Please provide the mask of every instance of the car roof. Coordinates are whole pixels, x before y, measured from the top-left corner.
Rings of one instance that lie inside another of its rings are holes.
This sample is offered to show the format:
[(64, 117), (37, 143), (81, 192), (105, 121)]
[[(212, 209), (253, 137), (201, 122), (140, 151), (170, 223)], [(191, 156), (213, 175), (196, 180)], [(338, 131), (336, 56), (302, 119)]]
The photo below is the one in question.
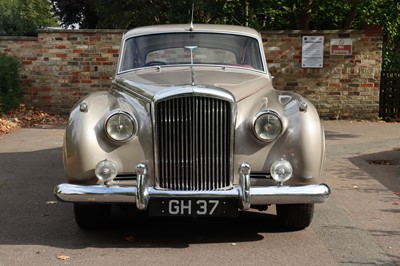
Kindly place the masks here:
[(245, 35), (250, 36), (255, 38), (259, 38), (259, 33), (255, 30), (247, 27), (230, 25), (212, 24), (196, 24), (192, 25), (192, 29), (190, 24), (168, 24), (164, 25), (159, 25), (145, 26), (132, 29), (125, 33), (124, 38), (128, 38), (136, 36), (151, 34), (167, 33), (186, 32), (210, 32), (234, 34)]

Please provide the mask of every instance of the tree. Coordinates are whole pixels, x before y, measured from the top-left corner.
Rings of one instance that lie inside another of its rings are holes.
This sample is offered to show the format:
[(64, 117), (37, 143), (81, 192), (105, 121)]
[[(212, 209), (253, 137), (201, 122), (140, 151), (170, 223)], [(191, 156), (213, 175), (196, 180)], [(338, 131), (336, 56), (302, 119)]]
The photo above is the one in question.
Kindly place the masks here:
[(194, 3), (194, 20), (199, 23), (205, 23), (216, 22), (222, 15), (223, 8), (225, 1), (209, 1), (205, 2), (200, 0), (185, 0), (181, 1), (173, 0), (154, 0), (150, 1), (142, 0), (126, 0), (122, 1), (114, 0), (105, 0), (101, 1), (93, 0), (51, 0), (52, 10), (59, 18), (63, 27), (68, 27), (77, 23), (80, 28), (107, 28), (111, 29), (120, 28), (130, 28), (145, 25), (172, 23), (189, 23), (191, 18), (192, 3)]
[[(62, 26), (66, 28), (71, 26), (76, 27), (73, 25), (79, 25), (80, 28), (96, 28), (99, 22), (99, 18), (96, 12), (96, 8), (95, 1), (87, 0), (63, 0), (59, 1), (51, 0), (51, 10), (59, 19)], [(110, 8), (105, 10), (105, 11), (109, 10), (108, 15), (101, 19), (107, 19), (115, 13), (112, 5)], [(99, 1), (99, 4), (102, 5), (102, 1)], [(106, 0), (103, 2), (112, 2)]]
[(36, 36), (36, 29), (52, 26), (59, 26), (50, 11), (50, 6), (48, 0), (0, 0), (0, 35), (5, 36)]

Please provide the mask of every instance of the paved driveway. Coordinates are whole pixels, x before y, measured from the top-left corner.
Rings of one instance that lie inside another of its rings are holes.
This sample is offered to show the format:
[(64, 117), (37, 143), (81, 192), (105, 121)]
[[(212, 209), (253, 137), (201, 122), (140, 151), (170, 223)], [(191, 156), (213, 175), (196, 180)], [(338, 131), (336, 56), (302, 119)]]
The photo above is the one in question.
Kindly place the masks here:
[(276, 221), (274, 207), (265, 212), (249, 212), (234, 220), (193, 221), (177, 220), (153, 220), (121, 210), (115, 210), (113, 226), (102, 231), (86, 232), (79, 230), (74, 223), (71, 204), (56, 203), (52, 193), (54, 185), (63, 181), (62, 150), (63, 129), (20, 129), (12, 134), (0, 137), (0, 265), (92, 265), (244, 265), (400, 265), (400, 124), (362, 122), (325, 121), (324, 125), (327, 140), (326, 181), (334, 191), (328, 203), (317, 205), (314, 220), (311, 227), (299, 232), (282, 232)]
[[(338, 235), (342, 237), (341, 244), (331, 250), (336, 257), (342, 256), (350, 261), (358, 262), (354, 257), (359, 255), (368, 257), (367, 241), (369, 237), (370, 244), (377, 244), (376, 254), (384, 254), (400, 265), (400, 123), (328, 121), (324, 123), (327, 142), (326, 180), (333, 191), (332, 200), (326, 206), (334, 204), (337, 212), (344, 212), (353, 224), (341, 221), (330, 213), (323, 207), (319, 214), (319, 221), (326, 224), (317, 229), (329, 247), (331, 240), (327, 239), (332, 235)], [(358, 242), (357, 236), (362, 236), (367, 242)], [(362, 262), (367, 264), (372, 262), (367, 259)], [(373, 263), (386, 265), (378, 260)]]

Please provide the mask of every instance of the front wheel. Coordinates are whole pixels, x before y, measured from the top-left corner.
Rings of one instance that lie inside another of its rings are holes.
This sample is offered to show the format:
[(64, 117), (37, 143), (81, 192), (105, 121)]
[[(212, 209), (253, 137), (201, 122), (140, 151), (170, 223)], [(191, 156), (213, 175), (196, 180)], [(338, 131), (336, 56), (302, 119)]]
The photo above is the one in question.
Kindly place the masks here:
[(111, 216), (111, 205), (107, 204), (74, 204), (74, 214), (75, 220), (78, 226), (83, 229), (87, 230), (92, 229), (99, 229), (109, 224)]
[(310, 225), (313, 217), (314, 209), (314, 204), (283, 204), (281, 205), (276, 205), (278, 219), (280, 223), (286, 228), (290, 230), (302, 230)]

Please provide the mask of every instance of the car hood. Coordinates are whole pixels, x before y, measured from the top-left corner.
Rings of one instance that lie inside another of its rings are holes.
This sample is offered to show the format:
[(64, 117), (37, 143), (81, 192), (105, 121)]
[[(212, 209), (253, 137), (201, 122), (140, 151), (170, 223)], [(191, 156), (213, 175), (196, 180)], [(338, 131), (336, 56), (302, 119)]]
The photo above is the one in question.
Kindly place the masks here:
[(120, 74), (116, 78), (114, 82), (129, 90), (136, 92), (147, 98), (152, 99), (157, 95), (164, 93), (169, 90), (174, 90), (178, 87), (185, 87), (189, 86), (200, 87), (221, 88), (230, 91), (238, 102), (268, 87), (272, 89), (271, 80), (267, 74), (241, 68), (227, 67), (198, 67), (194, 66), (192, 71), (190, 67), (157, 67), (138, 70)]

